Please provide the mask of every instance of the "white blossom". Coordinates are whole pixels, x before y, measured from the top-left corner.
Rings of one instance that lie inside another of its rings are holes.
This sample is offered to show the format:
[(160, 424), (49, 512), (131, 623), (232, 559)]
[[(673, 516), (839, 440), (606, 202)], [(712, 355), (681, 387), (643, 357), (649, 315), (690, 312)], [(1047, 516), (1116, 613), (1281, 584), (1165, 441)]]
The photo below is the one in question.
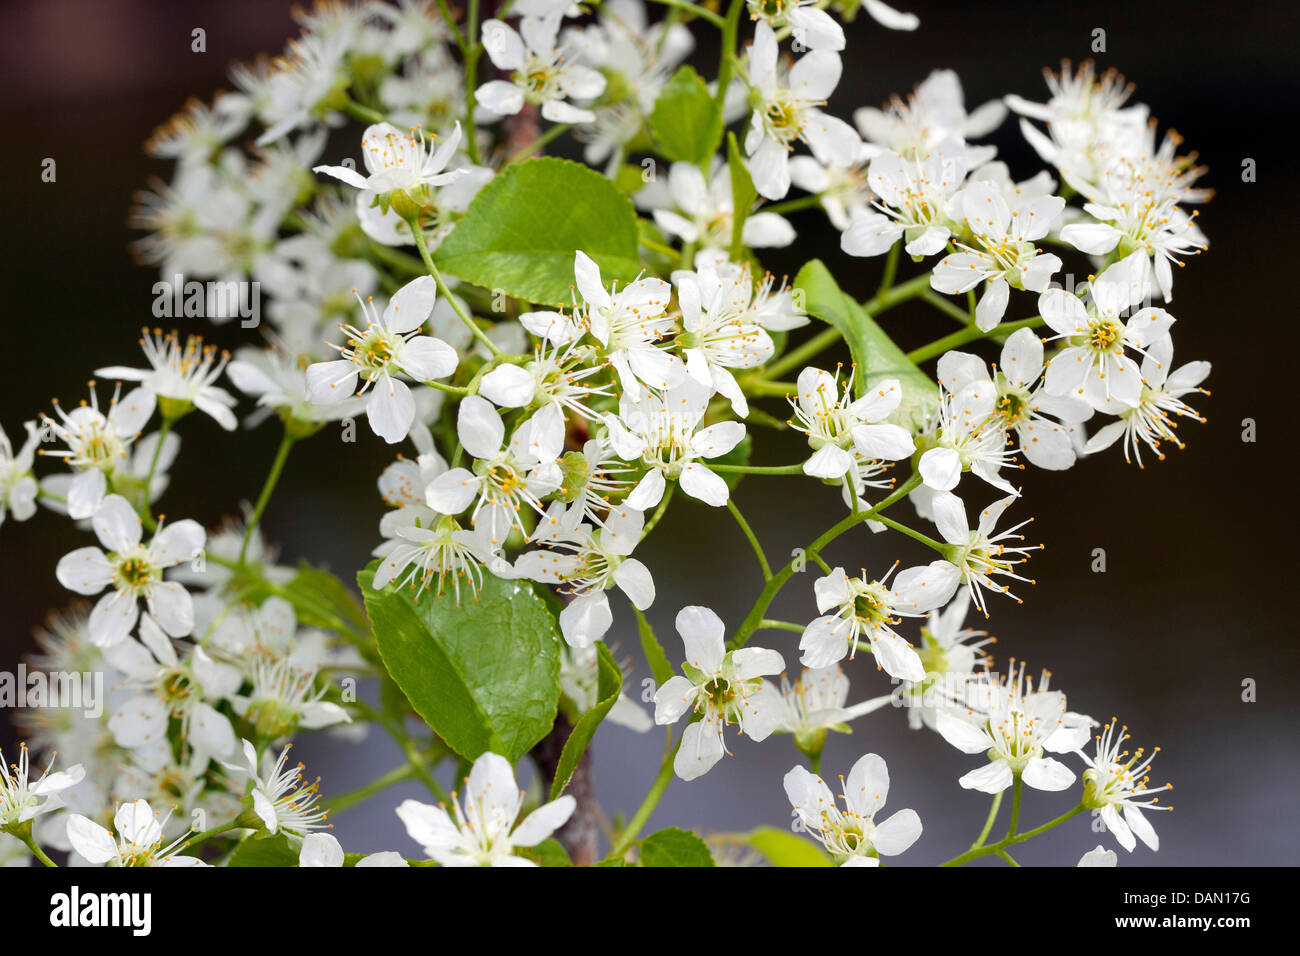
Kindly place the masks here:
[(1140, 300), (1144, 287), (1145, 255), (1139, 250), (1109, 267), (1089, 284), (1087, 306), (1078, 296), (1061, 289), (1049, 289), (1039, 297), (1039, 312), (1056, 335), (1047, 341), (1063, 339), (1064, 348), (1048, 361), (1045, 384), (1049, 394), (1081, 398), (1097, 410), (1117, 415), (1123, 408), (1136, 406), (1141, 397), (1142, 379), (1138, 364), (1127, 354), (1130, 350), (1141, 354), (1144, 347), (1165, 337), (1175, 320), (1166, 310), (1153, 307), (1140, 308), (1123, 321), (1120, 317)]
[(450, 815), (444, 806), (434, 806), (411, 800), (402, 801), (396, 811), (410, 836), (435, 860), (442, 866), (536, 866), (530, 859), (513, 854), (515, 849), (536, 846), (567, 822), (576, 807), (575, 799), (567, 794), (539, 807), (516, 824), (525, 794), (518, 788), (513, 771), (504, 757), (487, 751), (476, 760), (466, 780), (463, 805), (458, 794), (453, 792)]
[(1118, 720), (1113, 718), (1097, 737), (1094, 756), (1080, 755), (1089, 768), (1084, 771), (1084, 805), (1098, 812), (1105, 827), (1127, 851), (1133, 852), (1138, 838), (1153, 851), (1159, 850), (1159, 839), (1153, 827), (1144, 815), (1143, 810), (1172, 810), (1170, 806), (1161, 806), (1158, 794), (1173, 789), (1170, 784), (1152, 788), (1148, 786), (1148, 770), (1160, 747), (1155, 747), (1149, 755), (1140, 747), (1133, 754), (1121, 749), (1129, 738), (1126, 727), (1117, 728)]
[(1209, 393), (1199, 385), (1210, 374), (1210, 363), (1202, 361), (1188, 363), (1172, 370), (1173, 347), (1171, 338), (1167, 335), (1146, 347), (1141, 367), (1143, 386), (1137, 402), (1133, 407), (1119, 410), (1118, 420), (1101, 427), (1088, 441), (1085, 447), (1089, 455), (1108, 448), (1122, 437), (1126, 462), (1135, 460), (1141, 468), (1141, 445), (1145, 444), (1161, 461), (1165, 457), (1160, 448), (1162, 442), (1171, 442), (1180, 449), (1185, 446), (1175, 432), (1177, 425), (1175, 418), (1184, 417), (1203, 422), (1203, 418), (1182, 399), (1192, 393)]
[(857, 370), (852, 369), (841, 390), (838, 376), (813, 367), (806, 367), (796, 381), (797, 395), (789, 401), (794, 412), (790, 427), (805, 434), (813, 453), (803, 466), (803, 473), (826, 480), (842, 480), (856, 462), (864, 460), (902, 460), (916, 451), (913, 439), (904, 428), (884, 421), (894, 412), (902, 398), (902, 390), (897, 379), (883, 379), (864, 389), (861, 397), (855, 397), (854, 382)]
[[(996, 577), (1008, 577), (1015, 580), (1033, 582), (1016, 571), (1018, 567), (1038, 545), (1022, 546), (1024, 536), (1015, 533), (1031, 519), (995, 534), (996, 525), (1003, 512), (1016, 500), (1016, 496), (1008, 496), (982, 510), (976, 528), (971, 530), (963, 501), (950, 492), (938, 492), (933, 497), (931, 505), (936, 526), (949, 547), (945, 556), (960, 571), (960, 581), (969, 590), (973, 603), (988, 617), (983, 592), (985, 588), (1007, 594), (1017, 601), (1021, 600), (1010, 592), (1010, 585), (997, 584)], [(936, 606), (951, 597), (951, 592), (937, 601)]]
[(947, 294), (965, 293), (983, 282), (984, 291), (976, 306), (975, 323), (981, 331), (989, 332), (1001, 322), (1007, 308), (1012, 288), (1042, 293), (1063, 263), (1059, 257), (1040, 250), (1033, 244), (1044, 237), (1065, 206), (1065, 201), (1058, 196), (1016, 197), (1016, 202), (1008, 203), (997, 186), (987, 181), (974, 181), (951, 199), (952, 205), (970, 236), (970, 243), (960, 239), (956, 243), (961, 251), (948, 255), (936, 266), (931, 278), (932, 288)]
[(436, 512), (451, 516), (458, 515), (473, 506), (471, 521), (477, 522), (483, 509), (487, 508), (487, 528), (493, 549), (501, 546), (512, 527), (521, 527), (519, 516), (522, 507), (527, 506), (540, 515), (544, 510), (540, 498), (560, 488), (563, 476), (556, 461), (541, 461), (533, 455), (531, 437), (532, 426), (525, 421), (506, 442), (503, 419), (490, 402), (479, 396), (468, 396), (460, 403), (457, 420), (457, 433), (463, 449), (476, 459), (473, 470), (454, 468), (438, 476), (426, 488), (426, 504)]
[(877, 823), (874, 818), (887, 800), (890, 780), (885, 761), (876, 754), (869, 753), (860, 758), (851, 769), (847, 778), (841, 778), (843, 811), (838, 805), (833, 794), (821, 777), (799, 766), (793, 768), (783, 777), (786, 793), (800, 821), (826, 847), (839, 866), (879, 866), (879, 857), (903, 854), (922, 834), (922, 825), (915, 810), (904, 809)]
[(337, 346), (341, 359), (313, 364), (306, 371), (307, 393), (314, 404), (330, 405), (352, 397), (359, 379), (364, 379), (360, 394), (370, 389), (365, 411), (372, 430), (390, 444), (405, 439), (415, 419), (415, 400), (409, 387), (396, 377), (400, 372), (419, 382), (445, 378), (454, 372), (460, 360), (451, 346), (436, 337), (418, 334), (432, 312), (436, 298), (436, 282), (431, 276), (423, 276), (398, 289), (380, 317), (370, 302), (361, 303), (367, 321), (364, 331), (351, 326), (342, 327), (349, 338), (346, 346)]
[(603, 638), (612, 623), (612, 615), (606, 591), (618, 586), (639, 611), (652, 606), (655, 596), (654, 581), (649, 569), (631, 554), (641, 539), (644, 514), (629, 507), (612, 507), (601, 527), (573, 523), (582, 515), (567, 510), (562, 502), (554, 502), (541, 519), (534, 539), (546, 544), (549, 550), (526, 551), (514, 563), (515, 573), (530, 580), (554, 584), (571, 597), (559, 615), (560, 629), (568, 644), (575, 647), (585, 647)]
[(111, 379), (139, 382), (156, 397), (162, 414), (166, 417), (178, 417), (194, 407), (211, 417), (227, 430), (235, 430), (237, 423), (231, 408), (235, 403), (234, 396), (213, 384), (219, 379), (229, 357), (212, 346), (203, 346), (201, 337), (188, 335), (183, 346), (176, 331), (165, 335), (160, 330), (143, 329), (140, 343), (151, 368), (142, 370), (119, 366), (100, 368), (94, 374)]
[(762, 677), (782, 672), (785, 665), (779, 651), (749, 646), (728, 652), (723, 641), (725, 626), (713, 610), (699, 606), (687, 606), (678, 613), (675, 626), (685, 645), (687, 659), (682, 668), (685, 676), (675, 675), (662, 685), (655, 694), (655, 722), (660, 725), (675, 723), (688, 712), (700, 713), (701, 719), (685, 727), (674, 760), (674, 770), (682, 780), (692, 780), (708, 772), (726, 753), (723, 732), (725, 725), (735, 722), (743, 734), (761, 742), (782, 724), (786, 708), (779, 691)]
[(417, 127), (404, 134), (387, 122), (367, 127), (362, 139), (362, 160), (368, 175), (363, 176), (350, 166), (315, 166), (312, 172), (323, 173), (353, 187), (386, 197), (399, 190), (412, 194), (453, 182), (465, 173), (463, 169), (446, 169), (461, 143), (461, 124), (456, 123), (451, 133), (440, 144), (436, 140), (426, 141), (423, 130)]
[(662, 500), (667, 480), (676, 480), (685, 493), (713, 507), (726, 505), (730, 493), (724, 480), (703, 462), (729, 453), (745, 437), (745, 427), (741, 422), (725, 421), (701, 428), (711, 392), (691, 379), (676, 388), (661, 393), (651, 390), (639, 401), (631, 400), (625, 392), (619, 404), (619, 415), (606, 415), (605, 421), (613, 449), (626, 461), (643, 464), (648, 470), (625, 500), (627, 507), (642, 511), (654, 508)]
[(150, 614), (168, 635), (180, 637), (190, 634), (195, 624), (192, 598), (181, 583), (162, 580), (165, 569), (192, 558), (204, 548), (206, 535), (202, 527), (190, 519), (160, 525), (149, 544), (141, 544), (142, 525), (139, 517), (124, 497), (115, 494), (106, 496), (91, 522), (103, 549), (92, 546), (78, 548), (60, 559), (55, 574), (64, 587), (89, 597), (111, 588), (93, 607), (89, 624), (91, 639), (97, 645), (104, 648), (123, 640), (135, 627), (139, 614), (138, 598), (144, 598)]
[(959, 779), (961, 787), (995, 794), (1007, 789), (1017, 777), (1027, 786), (1044, 791), (1061, 791), (1073, 785), (1076, 775), (1059, 761), (1043, 754), (1075, 752), (1088, 737), (1088, 722), (1066, 722), (1065, 695), (1058, 691), (1049, 691), (1046, 673), (1036, 690), (1032, 678), (1025, 680), (1023, 664), (1003, 680), (969, 685), (966, 695), (969, 711), (959, 716), (949, 711), (940, 711), (935, 719), (938, 732), (952, 745), (966, 754), (987, 754), (989, 762)]
[(804, 629), (799, 646), (803, 652), (802, 663), (810, 667), (824, 667), (856, 654), (860, 642), (866, 640), (879, 667), (892, 677), (912, 681), (922, 680), (926, 674), (921, 661), (913, 647), (893, 630), (903, 617), (920, 617), (948, 599), (956, 588), (960, 573), (947, 561), (935, 561), (928, 565), (909, 568), (899, 573), (891, 587), (888, 583), (889, 573), (879, 580), (870, 579), (864, 570), (859, 578), (849, 578), (841, 567), (836, 567), (814, 583), (818, 609), (823, 614)]
[(784, 198), (790, 187), (789, 154), (797, 140), (805, 142), (819, 161), (850, 165), (857, 157), (862, 141), (850, 125), (820, 109), (838, 84), (842, 69), (841, 57), (826, 49), (814, 50), (802, 56), (784, 77), (778, 69), (778, 47), (775, 35), (767, 22), (759, 21), (749, 54), (748, 81), (753, 92), (754, 106), (744, 145), (749, 158), (749, 170), (755, 187), (761, 196), (775, 201)]
[(25, 424), (26, 439), (16, 454), (6, 433), (0, 428), (0, 525), (8, 513), (12, 513), (16, 520), (25, 521), (35, 514), (39, 486), (32, 472), (36, 448), (40, 440), (39, 430), (34, 421)]
[(31, 780), (29, 765), (30, 757), (25, 743), (20, 743), (17, 764), (9, 764), (0, 751), (0, 831), (10, 832), (19, 828), (41, 815), (57, 810), (64, 805), (60, 793), (74, 787), (86, 777), (82, 764), (73, 765), (66, 770), (50, 773), (54, 758), (37, 780)]
[(106, 865), (112, 867), (205, 867), (209, 865), (194, 856), (184, 855), (181, 851), (187, 846), (184, 836), (164, 846), (163, 830), (166, 820), (160, 821), (147, 801), (140, 799), (119, 806), (114, 816), (115, 836), (103, 827), (81, 814), (69, 814), (66, 823), (68, 839), (76, 853), (92, 865)]
[(517, 32), (502, 21), (493, 19), (484, 22), (482, 29), (483, 46), (494, 65), (511, 76), (510, 80), (491, 80), (478, 88), (475, 95), (480, 105), (493, 113), (504, 116), (518, 113), (526, 103), (538, 104), (543, 118), (555, 123), (586, 123), (596, 119), (591, 110), (575, 106), (570, 100), (588, 101), (599, 96), (605, 90), (606, 78), (597, 71), (577, 62), (564, 44), (557, 43), (561, 15), (557, 12), (538, 17), (523, 16)]

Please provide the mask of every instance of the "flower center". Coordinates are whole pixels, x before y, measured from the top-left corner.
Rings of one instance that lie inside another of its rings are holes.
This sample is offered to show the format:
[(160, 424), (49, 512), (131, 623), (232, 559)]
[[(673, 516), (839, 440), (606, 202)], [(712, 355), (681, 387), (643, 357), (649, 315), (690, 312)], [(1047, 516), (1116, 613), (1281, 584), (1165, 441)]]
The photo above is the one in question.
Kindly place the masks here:
[(199, 689), (188, 671), (179, 667), (166, 670), (157, 681), (157, 687), (160, 695), (168, 704), (171, 712), (175, 715), (181, 716), (188, 710), (189, 704), (199, 696)]
[(1032, 407), (1028, 393), (1023, 390), (1009, 387), (999, 395), (998, 412), (1009, 426), (1023, 421), (1029, 418), (1032, 413)]
[(1089, 346), (1094, 350), (1100, 352), (1110, 351), (1120, 338), (1121, 330), (1117, 323), (1113, 320), (1107, 319), (1102, 319), (1089, 322), (1088, 340)]
[(703, 684), (702, 691), (709, 700), (711, 705), (720, 710), (725, 710), (736, 697), (736, 688), (726, 677), (718, 676)]
[(783, 91), (764, 105), (764, 120), (769, 133), (780, 142), (787, 143), (798, 138), (802, 125), (802, 111), (788, 91)]
[(359, 366), (368, 377), (372, 376), (386, 369), (393, 359), (396, 352), (397, 343), (396, 339), (379, 326), (371, 326), (354, 348), (351, 358)]
[(137, 590), (146, 588), (161, 576), (150, 559), (147, 549), (142, 546), (129, 553), (121, 556), (114, 569), (114, 584), (120, 590)]

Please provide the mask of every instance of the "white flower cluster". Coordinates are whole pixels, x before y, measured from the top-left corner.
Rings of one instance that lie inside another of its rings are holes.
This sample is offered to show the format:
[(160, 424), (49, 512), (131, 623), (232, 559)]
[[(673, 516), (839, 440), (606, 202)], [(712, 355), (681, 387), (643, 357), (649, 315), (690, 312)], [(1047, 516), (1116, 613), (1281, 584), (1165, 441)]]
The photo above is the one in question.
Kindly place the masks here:
[[(96, 603), (53, 619), (35, 664), (45, 671), (105, 673), (111, 692), (101, 715), (37, 708), (26, 726), (34, 750), (60, 753), (72, 769), (30, 780), (26, 748), (0, 781), (0, 830), (107, 865), (199, 865), (201, 844), (252, 830), (287, 835), (301, 866), (344, 866), (343, 847), (326, 833), (318, 786), (286, 759), (295, 732), (328, 729), (344, 741), (374, 722), (403, 742), (415, 777), (453, 751), (437, 735), (413, 741), (399, 718), (358, 701), (335, 676), (384, 672), (371, 627), (336, 578), (276, 564), (257, 527), (292, 444), (360, 415), (387, 445), (412, 444), (378, 476), (384, 512), (368, 593), (472, 606), (490, 578), (529, 582), (553, 593), (562, 647), (560, 709), (638, 730), (685, 722), (660, 774), (697, 779), (727, 754), (726, 725), (755, 741), (787, 733), (810, 762), (783, 779), (797, 819), (839, 865), (874, 866), (922, 836), (912, 809), (875, 821), (890, 787), (885, 760), (868, 752), (849, 769), (839, 800), (817, 772), (826, 734), (891, 703), (965, 753), (987, 756), (959, 785), (984, 792), (1069, 789), (1077, 775), (1052, 754), (1080, 754), (1087, 765), (1078, 810), (1093, 809), (1123, 847), (1159, 844), (1142, 811), (1158, 806), (1141, 751), (1130, 757), (1112, 722), (1083, 757), (1094, 723), (1015, 662), (999, 677), (964, 615), (1026, 583), (1025, 517), (1007, 526), (1023, 464), (1059, 471), (1123, 439), (1126, 459), (1161, 451), (1210, 369), (1204, 361), (1173, 368), (1172, 263), (1207, 246), (1187, 206), (1210, 198), (1173, 133), (1161, 139), (1120, 78), (1085, 67), (1050, 76), (1046, 105), (1012, 97), (967, 111), (956, 74), (940, 70), (883, 109), (858, 108), (851, 124), (826, 112), (847, 42), (833, 2), (736, 0), (729, 19), (683, 1), (675, 12), (716, 23), (733, 41), (742, 6), (754, 22), (748, 52), (723, 49), (723, 73), (707, 94), (723, 125), (738, 124), (743, 156), (718, 133), (712, 155), (628, 186), (629, 158), (657, 152), (656, 104), (697, 41), (679, 15), (652, 24), (640, 0), (610, 0), (593, 15), (566, 0), (519, 0), (505, 20), (452, 24), (424, 0), (318, 4), (281, 58), (233, 69), (234, 92), (189, 105), (147, 144), (176, 171), (138, 201), (141, 259), (202, 290), (182, 311), (223, 323), (235, 317), (220, 287), (253, 283), (267, 294), (264, 349), (245, 345), (232, 356), (194, 335), (144, 330), (145, 367), (101, 367), (115, 391), (29, 421), (18, 449), (0, 432), (0, 518), (31, 519), (42, 503), (94, 538), (58, 562), (57, 581)], [(639, 276), (594, 244), (562, 252), (566, 307), (443, 276), (433, 255), (471, 212), (474, 198), (572, 125), (587, 164), (604, 170), (637, 209)], [(673, 501), (731, 511), (764, 576), (753, 610), (732, 633), (710, 608), (685, 606), (675, 620), (686, 654), (678, 674), (657, 660), (653, 717), (606, 683), (614, 594), (632, 604), (647, 649), (658, 644), (643, 613), (656, 602), (655, 574), (637, 554)], [(396, 814), (429, 858), (443, 865), (531, 865), (579, 807), (569, 794), (532, 808), (504, 755), (476, 752), (463, 791), (433, 806), (407, 799)], [(261, 497), (242, 522), (210, 533), (198, 522), (154, 516), (181, 444), (174, 426), (196, 409), (230, 432), (241, 427), (222, 376), (257, 405), (245, 429), (275, 414), (285, 436)], [(772, 621), (765, 612), (799, 567), (774, 569), (732, 495), (738, 480), (786, 481), (792, 508), (831, 485), (849, 513), (805, 551), (818, 564), (812, 621)], [(888, 256), (881, 290), (864, 304), (764, 272), (754, 251), (794, 246), (797, 209), (820, 206), (850, 257)], [(955, 334), (880, 366), (877, 316), (907, 300), (925, 300), (962, 323)], [(871, 557), (876, 573), (825, 564), (820, 549), (859, 525), (907, 536), (933, 552), (917, 563)], [(984, 138), (1011, 107), (1048, 170), (1016, 183)], [(801, 462), (751, 464), (758, 429), (784, 427), (807, 438)], [(852, 706), (843, 661), (869, 654), (896, 687)], [(797, 631), (801, 676), (791, 684), (783, 652), (747, 643), (758, 629)], [(360, 160), (321, 165), (330, 130), (359, 121)], [(916, 18), (871, 0), (861, 5), (883, 27), (915, 30)], [(847, 371), (817, 356), (844, 338), (858, 364)], [(894, 282), (902, 250), (915, 262), (942, 256), (913, 280)], [(1037, 314), (1012, 321), (1015, 293), (1034, 292)], [(1073, 283), (1059, 254), (1080, 254), (1088, 279)], [(1010, 834), (966, 856), (1001, 853), (1020, 838)], [(397, 853), (379, 853), (355, 865), (405, 866)], [(613, 856), (626, 857), (638, 834), (616, 834)], [(995, 341), (997, 362), (961, 349)], [(828, 330), (792, 343), (814, 315)], [(907, 500), (929, 533), (892, 510)], [(62, 469), (37, 479), (38, 453)], [(763, 408), (784, 395), (788, 421)]]

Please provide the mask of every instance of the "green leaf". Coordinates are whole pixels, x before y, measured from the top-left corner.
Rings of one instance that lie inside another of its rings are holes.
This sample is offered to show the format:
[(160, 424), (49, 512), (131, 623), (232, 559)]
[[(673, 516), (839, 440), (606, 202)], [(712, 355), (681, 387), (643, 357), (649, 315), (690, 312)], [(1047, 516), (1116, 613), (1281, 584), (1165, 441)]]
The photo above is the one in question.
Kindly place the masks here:
[(747, 843), (765, 857), (769, 862), (778, 867), (829, 867), (834, 865), (829, 857), (815, 844), (792, 833), (771, 827), (759, 827), (747, 835)]
[(624, 164), (616, 170), (613, 181), (620, 192), (630, 196), (641, 190), (646, 184), (643, 176), (644, 170), (640, 165)]
[(334, 627), (333, 618), (340, 619), (362, 633), (369, 631), (365, 614), (352, 593), (339, 578), (325, 570), (315, 568), (303, 561), (295, 577), (283, 586), (283, 595), (294, 606), (300, 625), (330, 629)]
[(721, 112), (702, 78), (689, 66), (683, 66), (676, 71), (660, 93), (654, 104), (651, 119), (652, 130), (663, 152), (669, 159), (697, 164), (702, 164), (713, 156), (720, 144), (723, 128)]
[(734, 133), (729, 132), (727, 136), (728, 150), (728, 162), (733, 204), (733, 218), (730, 257), (733, 261), (741, 261), (744, 246), (743, 239), (743, 229), (744, 223), (758, 196), (747, 168)]
[(622, 686), (622, 672), (602, 641), (596, 644), (598, 659), (597, 702), (577, 720), (563, 747), (552, 784), (549, 799), (553, 801), (561, 795), (569, 782), (598, 727), (618, 699)]
[(640, 861), (642, 866), (653, 867), (713, 867), (715, 863), (707, 845), (697, 834), (677, 828), (668, 828), (659, 831), (642, 840), (640, 846)]
[(375, 562), (357, 575), (384, 666), (413, 707), (445, 743), (465, 760), (473, 760), (490, 749), (514, 764), (550, 730), (556, 716), (559, 693), (560, 636), (555, 617), (530, 582), (504, 581), (486, 573), (479, 595), (457, 608), (450, 594), (437, 599), (428, 591), (416, 602), (409, 589), (391, 585), (381, 592), (372, 589)]
[(640, 610), (634, 608), (638, 621), (640, 643), (657, 686), (661, 686), (669, 680), (674, 674), (674, 669), (669, 660), (653, 629), (644, 615)]
[(393, 723), (400, 726), (412, 708), (409, 702), (396, 683), (386, 674), (382, 674), (380, 685), (380, 700), (382, 713)]
[(517, 847), (514, 854), (528, 859), (542, 867), (569, 867), (573, 866), (571, 859), (562, 845), (555, 838), (548, 838), (533, 847)]
[(849, 346), (856, 369), (855, 385), (858, 396), (883, 379), (898, 378), (903, 395), (901, 403), (887, 421), (914, 430), (921, 428), (937, 406), (938, 386), (915, 365), (853, 297), (842, 291), (821, 260), (811, 260), (799, 272), (792, 286), (804, 295), (803, 307), (806, 311), (840, 330)]
[(264, 835), (247, 837), (237, 846), (227, 865), (231, 867), (298, 867), (299, 849), (292, 845), (284, 832), (274, 836)]
[(636, 212), (630, 200), (608, 179), (584, 165), (553, 157), (539, 157), (509, 166), (482, 189), (468, 207), (464, 217), (436, 250), (435, 261), (444, 272), (485, 288), (503, 290), (506, 294), (530, 302), (561, 306), (571, 305), (575, 251), (582, 250), (601, 267), (603, 281), (632, 281), (639, 273)]

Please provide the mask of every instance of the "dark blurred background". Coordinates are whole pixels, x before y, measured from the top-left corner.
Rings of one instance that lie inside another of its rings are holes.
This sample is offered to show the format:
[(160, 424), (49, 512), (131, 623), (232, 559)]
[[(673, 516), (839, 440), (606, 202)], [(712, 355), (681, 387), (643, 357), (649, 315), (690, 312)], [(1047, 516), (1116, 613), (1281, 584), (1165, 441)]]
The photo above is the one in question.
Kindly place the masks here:
[[(1296, 206), (1292, 130), (1297, 108), (1296, 13), (1292, 5), (1196, 2), (1098, 5), (1015, 2), (975, 6), (901, 0), (923, 20), (916, 34), (887, 32), (862, 15), (850, 26), (845, 78), (831, 107), (840, 115), (909, 90), (936, 67), (957, 69), (970, 107), (1008, 92), (1045, 100), (1040, 68), (1089, 57), (1094, 28), (1106, 30), (1107, 52), (1095, 58), (1137, 83), (1136, 97), (1199, 151), (1217, 195), (1201, 216), (1212, 246), (1175, 278), (1176, 360), (1208, 359), (1213, 396), (1193, 403), (1210, 421), (1181, 428), (1188, 448), (1140, 471), (1114, 449), (1064, 473), (1024, 472), (1024, 511), (1047, 550), (1034, 558), (1025, 605), (995, 599), (991, 624), (1000, 663), (1011, 655), (1050, 670), (1075, 710), (1128, 723), (1139, 746), (1161, 745), (1152, 784), (1173, 781), (1175, 812), (1152, 817), (1163, 849), (1122, 854), (1121, 865), (1294, 864), (1298, 859), (1296, 710), (1297, 666), (1294, 588), (1292, 316), (1290, 250)], [(288, 1), (44, 0), (4, 5), (0, 26), (5, 91), (0, 100), (0, 181), (5, 191), (4, 346), (0, 352), (0, 418), (11, 437), (52, 398), (79, 400), (93, 368), (105, 363), (137, 364), (136, 332), (149, 319), (155, 270), (131, 264), (125, 220), (133, 192), (170, 167), (144, 157), (140, 143), (191, 95), (210, 98), (233, 61), (280, 50), (295, 30)], [(382, 508), (373, 483), (391, 453), (363, 427), (355, 446), (319, 440), (296, 450), (263, 525), (291, 561), (305, 555), (348, 577), (368, 560)], [(933, 863), (965, 848), (983, 820), (987, 798), (959, 790), (957, 777), (975, 765), (933, 733), (910, 733), (901, 714), (886, 709), (829, 742), (822, 766), (830, 777), (870, 750), (886, 757), (894, 780), (887, 810), (914, 807), (926, 832), (901, 863)], [(650, 617), (675, 660), (674, 613), (684, 604), (708, 604), (735, 626), (758, 591), (753, 558), (726, 512), (681, 502), (643, 549), (660, 591)], [(799, 757), (787, 737), (758, 744), (729, 736), (734, 754), (698, 782), (673, 782), (652, 822), (733, 831), (790, 820), (780, 777)], [(164, 508), (213, 525), (257, 493), (278, 439), (274, 425), (230, 436), (196, 415), (181, 428), (185, 443)], [(0, 532), (0, 668), (11, 670), (32, 647), (31, 628), (69, 597), (53, 578), (58, 557), (84, 542), (63, 520), (44, 511), (27, 524), (7, 522)], [(800, 506), (790, 508), (791, 478), (744, 482), (737, 499), (778, 562), (842, 515), (836, 492), (799, 482)], [(634, 810), (654, 774), (663, 737), (605, 725), (593, 746), (597, 798), (609, 815)], [(330, 793), (351, 789), (401, 760), (377, 733), (360, 746), (303, 736), (299, 753)], [(840, 255), (835, 234), (814, 212), (794, 220), (804, 233), (793, 249), (764, 261), (779, 273), (819, 254), (861, 298), (874, 290), (881, 265)], [(392, 790), (336, 818), (336, 833), (349, 850), (413, 849), (391, 811), (412, 788)], [(1087, 849), (1114, 841), (1079, 820), (1019, 849), (1022, 863), (1072, 863)], [(886, 325), (909, 348), (951, 331), (950, 321), (920, 305), (891, 312)], [(879, 569), (900, 545), (860, 534), (841, 539), (827, 555), (832, 564)], [(631, 693), (646, 675), (629, 609), (617, 598), (612, 644), (632, 662)], [(810, 575), (793, 580), (771, 613), (802, 622), (814, 614)], [(1019, 179), (1037, 170), (1036, 160), (1009, 122), (993, 139)], [(1023, 819), (1037, 823), (1067, 808), (1075, 797), (1028, 792)], [(890, 689), (866, 659), (850, 665), (854, 702)], [(795, 461), (799, 443), (761, 430), (756, 461)], [(796, 635), (765, 631), (758, 642), (782, 649), (794, 670)], [(226, 347), (253, 333), (204, 325), (203, 333)], [(189, 50), (195, 26), (207, 31), (207, 53)], [(1092, 550), (1106, 549), (1107, 573), (1091, 573)], [(40, 180), (45, 157), (57, 160), (57, 183)], [(1241, 181), (1245, 158), (1257, 160), (1258, 182)], [(1242, 702), (1242, 682), (1257, 681), (1257, 702)], [(1242, 442), (1246, 418), (1257, 422), (1258, 441)], [(704, 67), (717, 40), (701, 30)], [(350, 144), (334, 144), (329, 161), (354, 153)], [(0, 723), (0, 744), (15, 743), (8, 723)]]

